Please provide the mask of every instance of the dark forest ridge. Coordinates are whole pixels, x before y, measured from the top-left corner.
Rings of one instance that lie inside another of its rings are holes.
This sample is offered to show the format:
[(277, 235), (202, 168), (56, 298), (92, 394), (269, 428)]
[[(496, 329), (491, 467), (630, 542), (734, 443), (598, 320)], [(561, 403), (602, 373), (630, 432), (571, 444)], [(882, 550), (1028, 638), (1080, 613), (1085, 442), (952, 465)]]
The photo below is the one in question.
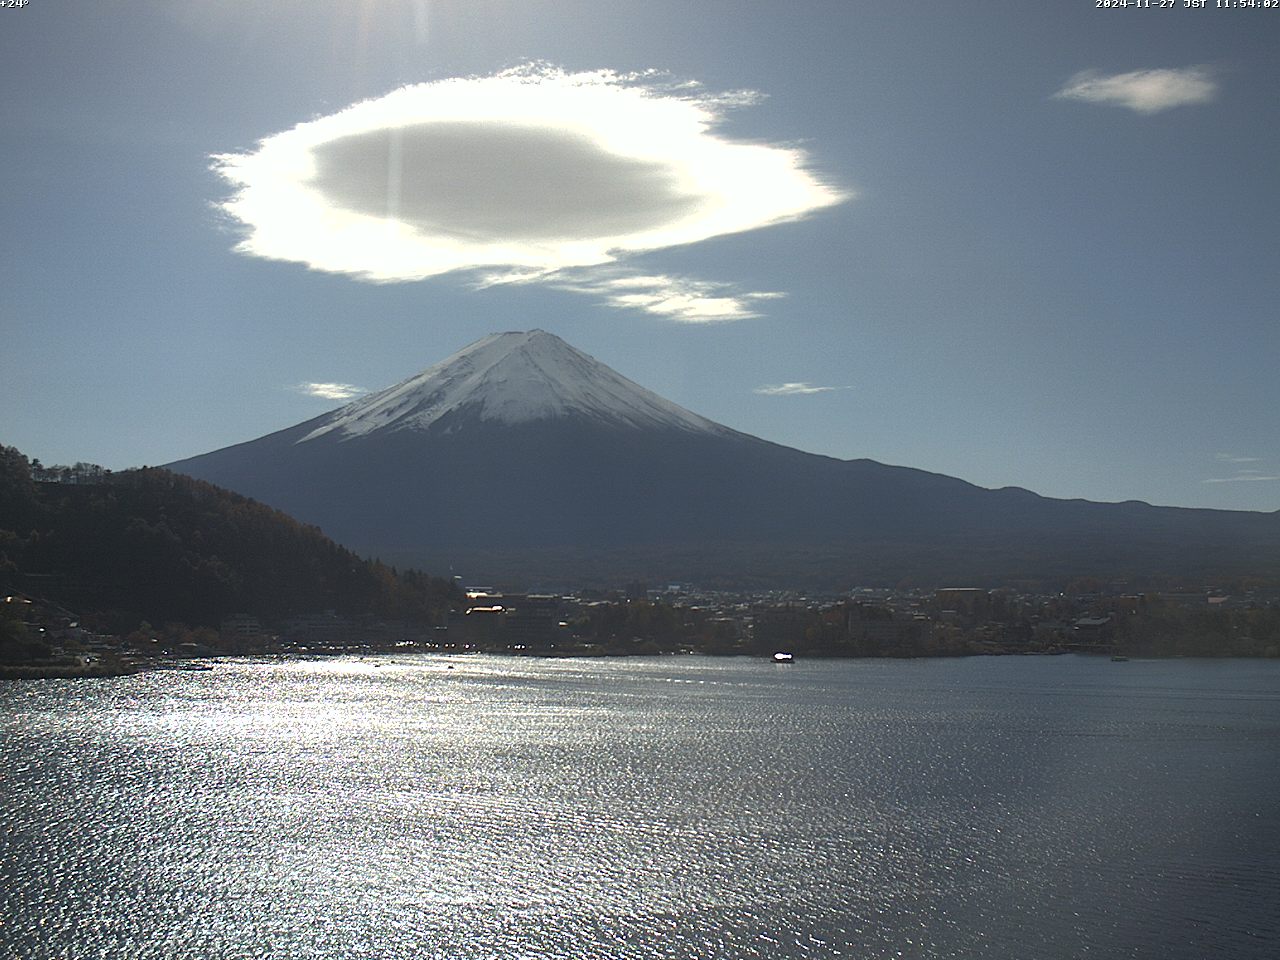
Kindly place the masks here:
[(362, 559), (313, 528), (262, 504), (204, 482), (156, 468), (110, 473), (90, 466), (78, 482), (33, 482), (31, 464), (13, 447), (0, 447), (0, 588), (33, 594), (79, 610), (98, 612), (102, 630), (125, 633), (143, 620), (213, 626), (234, 613), (272, 619), (324, 610), (432, 623), (458, 598), (452, 584), (411, 571), (397, 572), (378, 562)]

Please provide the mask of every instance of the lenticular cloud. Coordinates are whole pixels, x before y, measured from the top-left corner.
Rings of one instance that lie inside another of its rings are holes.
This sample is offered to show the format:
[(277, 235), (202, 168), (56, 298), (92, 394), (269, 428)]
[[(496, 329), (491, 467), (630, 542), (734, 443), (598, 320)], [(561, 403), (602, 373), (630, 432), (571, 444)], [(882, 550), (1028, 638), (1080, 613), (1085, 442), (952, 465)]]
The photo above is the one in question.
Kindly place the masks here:
[(410, 86), (266, 138), (250, 153), (216, 155), (213, 167), (234, 189), (220, 207), (244, 228), (239, 252), (382, 282), (412, 281), (456, 270), (507, 269), (525, 278), (608, 263), (627, 253), (659, 249), (800, 218), (847, 196), (809, 173), (804, 154), (795, 148), (729, 141), (714, 132), (724, 108), (750, 101), (746, 95), (715, 97), (686, 87), (664, 88), (649, 77), (623, 76), (610, 72), (572, 74), (539, 65), (487, 77), (450, 79)]

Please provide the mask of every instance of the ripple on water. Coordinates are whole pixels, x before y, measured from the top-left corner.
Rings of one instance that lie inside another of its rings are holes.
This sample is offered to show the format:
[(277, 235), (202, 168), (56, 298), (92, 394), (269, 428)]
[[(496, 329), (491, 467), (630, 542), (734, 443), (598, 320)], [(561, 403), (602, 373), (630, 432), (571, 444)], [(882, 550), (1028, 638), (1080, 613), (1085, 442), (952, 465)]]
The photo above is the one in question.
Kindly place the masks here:
[(431, 657), (222, 665), (210, 674), (153, 674), (107, 682), (61, 681), (0, 687), (0, 942), (13, 957), (672, 958), (1214, 956), (1273, 957), (1280, 925), (1280, 826), (1273, 811), (1280, 766), (1271, 745), (1280, 731), (1280, 674), (1271, 663), (1197, 672), (1197, 664), (1128, 664), (1122, 675), (1080, 659), (794, 665), (784, 672), (752, 662), (693, 659), (551, 661)]

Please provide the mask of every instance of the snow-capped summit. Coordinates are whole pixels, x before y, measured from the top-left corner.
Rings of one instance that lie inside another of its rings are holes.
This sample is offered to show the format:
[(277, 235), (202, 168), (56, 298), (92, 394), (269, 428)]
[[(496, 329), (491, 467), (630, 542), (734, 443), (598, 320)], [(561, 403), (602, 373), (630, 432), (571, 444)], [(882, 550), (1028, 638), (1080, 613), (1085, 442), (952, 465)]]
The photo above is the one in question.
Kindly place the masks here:
[(443, 428), (450, 431), (460, 420), (475, 419), (509, 425), (574, 416), (618, 426), (675, 428), (684, 432), (722, 434), (734, 432), (695, 414), (638, 385), (554, 335), (537, 330), (491, 334), (403, 382), (360, 399), (331, 414), (325, 421), (296, 442), (303, 443), (329, 434), (344, 440), (386, 430), (426, 430), (449, 418)]

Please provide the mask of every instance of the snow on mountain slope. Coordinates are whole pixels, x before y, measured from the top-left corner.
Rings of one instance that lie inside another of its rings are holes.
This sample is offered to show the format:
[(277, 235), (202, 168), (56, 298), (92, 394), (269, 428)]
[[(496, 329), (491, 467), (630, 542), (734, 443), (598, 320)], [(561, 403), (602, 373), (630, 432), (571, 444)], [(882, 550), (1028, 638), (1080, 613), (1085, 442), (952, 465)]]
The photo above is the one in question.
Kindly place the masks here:
[(685, 432), (725, 435), (736, 432), (693, 413), (645, 389), (553, 335), (540, 330), (494, 334), (473, 343), (447, 359), (394, 386), (366, 396), (333, 413), (327, 421), (296, 442), (302, 443), (335, 433), (342, 441), (384, 430), (426, 430), (450, 414), (459, 413), (507, 425), (573, 416), (621, 426), (674, 428)]

